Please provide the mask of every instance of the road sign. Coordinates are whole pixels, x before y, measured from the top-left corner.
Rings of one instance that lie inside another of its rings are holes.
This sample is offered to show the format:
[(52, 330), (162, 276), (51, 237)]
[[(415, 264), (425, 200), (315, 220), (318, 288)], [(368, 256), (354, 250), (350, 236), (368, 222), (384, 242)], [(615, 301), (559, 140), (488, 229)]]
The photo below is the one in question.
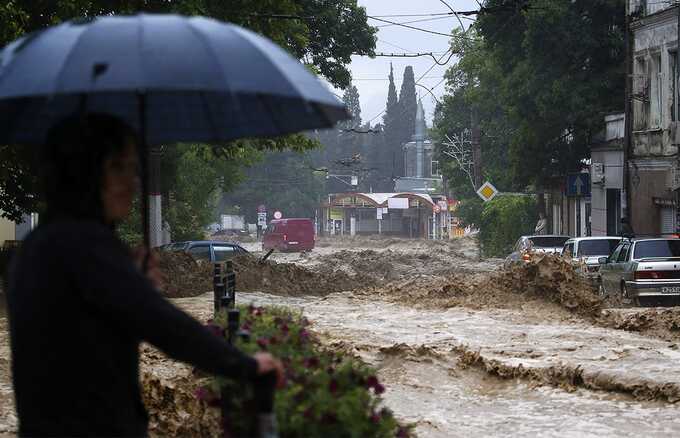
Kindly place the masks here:
[(266, 226), (267, 220), (267, 213), (265, 212), (262, 212), (258, 213), (258, 225), (262, 226)]
[(273, 217), (274, 215), (274, 219), (281, 219), (282, 217), (282, 213), (279, 211), (275, 211)]
[(487, 181), (476, 191), (478, 195), (483, 201), (488, 202), (492, 200), (498, 193), (498, 191), (491, 183)]
[(567, 196), (589, 196), (591, 192), (590, 187), (590, 173), (575, 173), (567, 176), (567, 184), (566, 186)]

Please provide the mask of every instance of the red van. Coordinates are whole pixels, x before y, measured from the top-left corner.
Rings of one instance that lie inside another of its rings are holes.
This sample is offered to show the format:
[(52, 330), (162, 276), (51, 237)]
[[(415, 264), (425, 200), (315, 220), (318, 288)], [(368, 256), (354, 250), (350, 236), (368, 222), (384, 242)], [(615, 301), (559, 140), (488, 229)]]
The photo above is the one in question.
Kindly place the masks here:
[(315, 244), (315, 234), (314, 225), (311, 219), (303, 218), (291, 218), (287, 219), (280, 219), (271, 221), (263, 238), (263, 250), (275, 249), (281, 251), (289, 251), (296, 252), (309, 251), (313, 249)]

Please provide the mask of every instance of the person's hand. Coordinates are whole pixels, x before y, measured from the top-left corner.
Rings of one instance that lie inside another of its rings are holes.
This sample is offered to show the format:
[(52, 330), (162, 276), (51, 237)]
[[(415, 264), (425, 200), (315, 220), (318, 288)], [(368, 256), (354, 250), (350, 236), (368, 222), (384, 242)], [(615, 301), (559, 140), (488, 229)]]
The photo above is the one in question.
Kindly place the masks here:
[(275, 372), (277, 382), (276, 387), (280, 389), (285, 385), (284, 372), (283, 366), (281, 362), (268, 353), (262, 352), (257, 352), (253, 356), (257, 363), (257, 375), (263, 375), (271, 372)]
[(133, 258), (138, 269), (140, 269), (158, 291), (164, 287), (164, 277), (160, 269), (159, 260), (159, 256), (153, 251), (150, 252), (146, 268), (146, 272), (144, 272), (144, 262), (148, 251), (146, 247), (140, 246), (133, 251)]

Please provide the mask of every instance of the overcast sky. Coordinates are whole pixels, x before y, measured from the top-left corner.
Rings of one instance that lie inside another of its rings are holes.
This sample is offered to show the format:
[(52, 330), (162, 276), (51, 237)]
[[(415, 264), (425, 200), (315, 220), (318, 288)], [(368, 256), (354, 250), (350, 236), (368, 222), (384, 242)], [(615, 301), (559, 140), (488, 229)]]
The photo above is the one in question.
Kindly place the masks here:
[[(409, 65), (413, 67), (416, 80), (426, 72), (434, 63), (431, 57), (400, 58), (377, 57), (373, 59), (366, 57), (354, 56), (350, 68), (360, 95), (363, 122), (368, 121), (375, 117), (371, 124), (382, 122), (382, 115), (376, 117), (385, 109), (388, 87), (388, 78), (391, 61), (394, 67), (395, 85), (399, 94), (404, 68)], [(438, 17), (386, 17), (386, 15), (409, 14), (423, 14), (451, 12), (440, 0), (358, 0), (359, 5), (365, 7), (368, 15), (391, 21), (404, 23), (410, 21), (436, 18), (435, 20), (411, 23), (407, 25), (449, 34), (454, 27), (459, 27), (459, 21), (454, 16)], [(449, 49), (449, 37), (431, 34), (370, 19), (368, 23), (373, 26), (380, 26), (377, 36), (376, 52), (396, 53), (433, 52), (442, 55)], [(437, 65), (422, 78), (419, 83), (428, 88), (432, 88), (442, 80), (447, 67)], [(430, 126), (436, 101), (422, 87), (416, 87), (416, 91), (422, 98), (429, 127)], [(445, 0), (455, 10), (477, 10), (479, 7), (475, 0)], [(444, 93), (444, 83), (441, 83), (432, 91), (438, 98)], [(463, 19), (463, 23), (467, 28), (472, 21)], [(453, 57), (449, 62), (449, 67), (457, 59)]]

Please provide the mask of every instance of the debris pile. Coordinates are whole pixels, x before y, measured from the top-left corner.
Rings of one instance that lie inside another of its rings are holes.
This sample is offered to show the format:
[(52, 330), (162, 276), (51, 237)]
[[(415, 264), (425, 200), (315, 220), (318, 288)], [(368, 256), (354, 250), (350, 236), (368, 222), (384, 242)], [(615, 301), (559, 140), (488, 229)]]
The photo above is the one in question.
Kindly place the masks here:
[(680, 308), (677, 307), (673, 308), (657, 308), (643, 309), (609, 310), (603, 312), (600, 323), (607, 327), (639, 333), (644, 335), (675, 342), (680, 341)]
[(593, 286), (577, 273), (571, 263), (563, 257), (551, 254), (534, 254), (529, 262), (515, 265), (510, 269), (491, 277), (489, 287), (498, 283), (505, 288), (541, 297), (550, 301), (557, 303), (571, 311), (584, 316), (595, 316), (599, 315), (603, 305), (603, 300), (597, 294)]
[(170, 298), (192, 297), (197, 296), (212, 290), (212, 265), (207, 262), (195, 260), (191, 255), (181, 252), (160, 251), (158, 254), (160, 262), (160, 268), (164, 277), (164, 287), (162, 291), (163, 295)]
[(329, 293), (350, 290), (367, 285), (373, 284), (374, 280), (367, 276), (358, 274), (352, 275), (336, 266), (326, 266), (316, 271), (291, 263), (278, 263), (268, 260), (262, 261), (251, 256), (241, 256), (233, 259), (233, 267), (236, 274), (236, 291), (256, 291), (293, 296), (310, 295), (325, 295)]
[(576, 273), (569, 262), (557, 256), (540, 254), (534, 256), (530, 261), (507, 270), (488, 273), (466, 273), (452, 274), (438, 278), (432, 278), (428, 276), (415, 276), (390, 283), (384, 286), (365, 289), (358, 293), (366, 295), (376, 295), (388, 300), (429, 307), (454, 307), (463, 306), (475, 309), (494, 308), (521, 308), (531, 299), (554, 303), (580, 316), (594, 316), (599, 315), (603, 302), (591, 285)]

